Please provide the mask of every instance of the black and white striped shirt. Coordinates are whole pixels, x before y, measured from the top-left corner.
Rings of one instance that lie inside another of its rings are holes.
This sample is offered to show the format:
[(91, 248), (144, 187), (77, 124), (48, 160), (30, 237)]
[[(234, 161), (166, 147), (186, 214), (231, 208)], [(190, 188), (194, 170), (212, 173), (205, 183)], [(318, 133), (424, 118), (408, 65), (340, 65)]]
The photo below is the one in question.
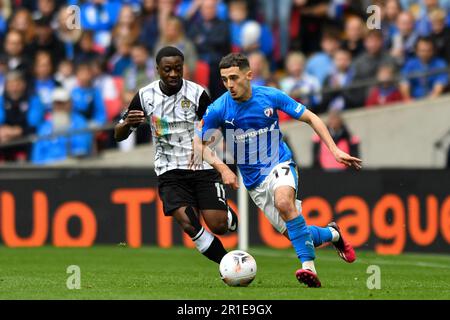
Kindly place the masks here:
[[(153, 140), (155, 147), (155, 171), (158, 176), (170, 170), (177, 169), (189, 169), (189, 165), (192, 153), (192, 144), (194, 136), (194, 128), (195, 122), (201, 120), (207, 108), (211, 104), (211, 100), (203, 87), (193, 82), (183, 79), (183, 83), (181, 89), (175, 94), (168, 96), (161, 90), (159, 80), (153, 82), (139, 90), (130, 103), (128, 110), (142, 110), (146, 116), (150, 123)], [(213, 169), (210, 165), (204, 162), (203, 169)], [(125, 119), (127, 113), (121, 118)]]

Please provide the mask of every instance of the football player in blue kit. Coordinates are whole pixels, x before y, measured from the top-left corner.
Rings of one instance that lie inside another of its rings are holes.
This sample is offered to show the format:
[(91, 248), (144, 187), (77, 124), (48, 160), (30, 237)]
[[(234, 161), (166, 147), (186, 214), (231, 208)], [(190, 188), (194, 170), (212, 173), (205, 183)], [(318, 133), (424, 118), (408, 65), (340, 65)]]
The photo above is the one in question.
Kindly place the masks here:
[(326, 227), (307, 226), (301, 212), (301, 201), (297, 200), (298, 180), (296, 165), (293, 161), (291, 151), (283, 141), (278, 120), (277, 110), (281, 110), (293, 117), (310, 125), (325, 143), (338, 162), (357, 169), (361, 168), (362, 161), (345, 153), (337, 147), (322, 120), (303, 105), (276, 88), (251, 85), (252, 74), (247, 57), (239, 53), (231, 53), (222, 59), (219, 66), (222, 80), (228, 91), (210, 105), (198, 127), (195, 144), (196, 154), (201, 156), (221, 174), (223, 183), (235, 189), (239, 188), (237, 177), (225, 163), (207, 147), (217, 136), (217, 132), (221, 132), (225, 139), (227, 152), (232, 154), (242, 176), (244, 184), (254, 202), (265, 214), (275, 228), (289, 238), (302, 265), (295, 273), (298, 281), (310, 287), (320, 287), (321, 283), (314, 265), (315, 247), (331, 241), (341, 258), (348, 262), (353, 262), (356, 258), (353, 247), (344, 240), (337, 224), (333, 222)]

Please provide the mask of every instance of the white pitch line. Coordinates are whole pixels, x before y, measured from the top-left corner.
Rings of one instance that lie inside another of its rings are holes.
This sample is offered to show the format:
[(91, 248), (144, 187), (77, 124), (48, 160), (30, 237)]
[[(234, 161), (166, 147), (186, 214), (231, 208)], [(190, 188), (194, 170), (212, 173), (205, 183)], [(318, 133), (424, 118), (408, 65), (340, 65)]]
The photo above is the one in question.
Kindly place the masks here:
[[(430, 263), (421, 261), (409, 262), (401, 262), (403, 261), (394, 262), (377, 258), (372, 259), (374, 260), (366, 261), (369, 259), (357, 259), (357, 262), (360, 262), (370, 264), (374, 264), (397, 265), (403, 265), (420, 267), (429, 268), (433, 268), (450, 269), (450, 265), (439, 264), (435, 263)], [(287, 253), (279, 252), (268, 252), (264, 250), (256, 249), (251, 249), (248, 251), (252, 254), (263, 256), (272, 257), (280, 257), (293, 258), (297, 258), (296, 254)], [(337, 255), (336, 258), (325, 257), (321, 257), (319, 252), (318, 259), (324, 261), (334, 261), (340, 259)]]

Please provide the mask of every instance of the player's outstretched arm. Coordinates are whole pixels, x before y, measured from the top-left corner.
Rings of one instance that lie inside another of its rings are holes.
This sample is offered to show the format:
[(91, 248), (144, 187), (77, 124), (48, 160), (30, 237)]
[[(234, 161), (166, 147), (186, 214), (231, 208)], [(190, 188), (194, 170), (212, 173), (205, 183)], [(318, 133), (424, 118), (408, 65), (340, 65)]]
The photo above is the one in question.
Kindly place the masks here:
[(127, 139), (130, 134), (131, 130), (130, 132), (131, 127), (136, 127), (140, 125), (141, 123), (145, 122), (145, 119), (144, 112), (140, 110), (129, 110), (125, 119), (117, 124), (116, 125), (114, 129), (114, 137), (117, 142), (122, 141), (126, 139)]
[(212, 141), (202, 141), (202, 139), (195, 134), (193, 141), (193, 157), (191, 161), (190, 167), (193, 168), (205, 161), (208, 163), (221, 174), (223, 184), (227, 185), (236, 190), (240, 187), (236, 176), (232, 170), (210, 149), (208, 145)]
[(349, 167), (353, 167), (359, 170), (362, 166), (362, 160), (358, 158), (352, 156), (339, 149), (334, 142), (324, 122), (315, 114), (309, 110), (305, 110), (305, 111), (299, 119), (300, 121), (308, 123), (325, 143), (328, 148), (334, 156), (337, 162), (341, 163)]

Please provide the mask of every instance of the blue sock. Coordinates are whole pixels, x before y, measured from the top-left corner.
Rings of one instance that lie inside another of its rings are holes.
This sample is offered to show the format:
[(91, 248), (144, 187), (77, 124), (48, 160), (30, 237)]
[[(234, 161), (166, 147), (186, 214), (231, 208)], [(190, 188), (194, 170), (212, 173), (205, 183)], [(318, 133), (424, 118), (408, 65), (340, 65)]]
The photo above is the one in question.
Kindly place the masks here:
[(332, 238), (332, 234), (328, 227), (323, 228), (311, 225), (312, 226), (308, 226), (309, 231), (311, 234), (313, 241), (315, 247), (322, 245), (322, 244), (327, 242), (331, 242)]
[(302, 263), (305, 261), (310, 261), (315, 259), (314, 245), (312, 239), (311, 234), (307, 227), (303, 216), (299, 214), (299, 216), (292, 220), (286, 222), (287, 229), (290, 240), (296, 252), (298, 257)]

